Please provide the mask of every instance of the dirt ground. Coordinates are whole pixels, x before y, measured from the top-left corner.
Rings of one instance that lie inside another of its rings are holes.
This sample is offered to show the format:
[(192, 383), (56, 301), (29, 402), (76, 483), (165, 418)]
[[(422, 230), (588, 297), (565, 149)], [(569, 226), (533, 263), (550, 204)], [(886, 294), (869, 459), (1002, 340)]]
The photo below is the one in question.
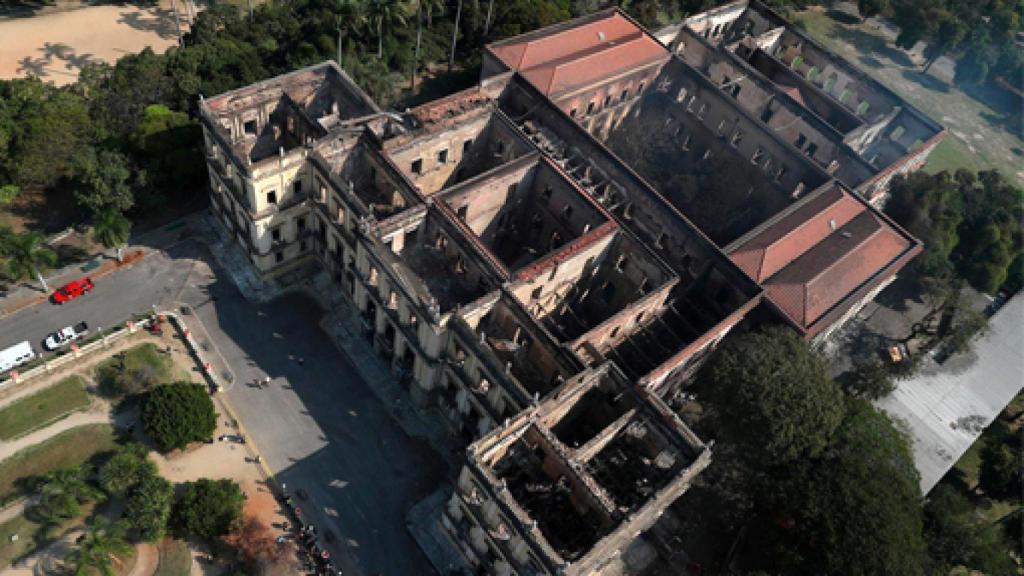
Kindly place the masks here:
[[(59, 86), (75, 81), (81, 68), (88, 63), (97, 61), (112, 62), (123, 55), (140, 51), (148, 45), (159, 54), (177, 43), (177, 31), (171, 0), (162, 0), (152, 5), (85, 5), (77, 8), (54, 11), (48, 10), (33, 14), (0, 15), (0, 78), (8, 79), (32, 74)], [(195, 5), (189, 0), (177, 1), (183, 34), (187, 30)]]

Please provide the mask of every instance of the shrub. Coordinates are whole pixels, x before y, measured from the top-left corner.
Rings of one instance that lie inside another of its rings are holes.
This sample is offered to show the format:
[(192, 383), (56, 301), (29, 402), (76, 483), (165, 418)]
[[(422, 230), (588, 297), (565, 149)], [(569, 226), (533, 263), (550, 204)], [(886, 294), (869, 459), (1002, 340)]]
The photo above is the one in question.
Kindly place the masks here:
[(130, 496), (125, 513), (125, 517), (130, 526), (137, 531), (140, 539), (151, 542), (159, 540), (165, 535), (172, 508), (174, 492), (172, 484), (165, 479), (154, 473), (144, 477)]
[(244, 496), (237, 483), (227, 479), (216, 480), (201, 479), (186, 484), (182, 496), (174, 510), (174, 523), (177, 528), (186, 534), (200, 537), (212, 541), (228, 533), (241, 515)]
[(179, 382), (158, 387), (147, 394), (143, 407), (142, 420), (145, 431), (162, 452), (183, 448), (190, 442), (204, 440), (211, 437), (216, 427), (216, 413), (211, 399), (202, 385), (185, 382)]

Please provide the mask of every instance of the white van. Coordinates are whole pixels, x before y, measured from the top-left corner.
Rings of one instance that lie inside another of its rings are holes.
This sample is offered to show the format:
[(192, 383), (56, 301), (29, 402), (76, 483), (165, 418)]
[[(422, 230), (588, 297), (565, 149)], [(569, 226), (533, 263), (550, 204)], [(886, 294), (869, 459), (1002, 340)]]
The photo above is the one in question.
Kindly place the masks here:
[(28, 341), (24, 341), (1, 351), (0, 352), (0, 374), (4, 373), (16, 367), (31, 361), (36, 355)]

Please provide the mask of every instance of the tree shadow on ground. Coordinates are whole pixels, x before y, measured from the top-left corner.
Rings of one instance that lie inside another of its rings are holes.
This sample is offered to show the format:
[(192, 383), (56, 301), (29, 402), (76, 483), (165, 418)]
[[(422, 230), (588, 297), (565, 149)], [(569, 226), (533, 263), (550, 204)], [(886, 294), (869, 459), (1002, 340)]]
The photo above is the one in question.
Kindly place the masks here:
[(885, 38), (842, 23), (841, 21), (837, 21), (838, 25), (833, 27), (833, 31), (837, 38), (851, 44), (860, 52), (869, 54), (874, 57), (887, 59), (899, 66), (910, 68), (915, 67), (915, 64), (908, 54), (901, 49), (890, 45)]
[(155, 7), (142, 7), (140, 11), (122, 12), (117, 22), (141, 31), (154, 33), (163, 39), (173, 39), (177, 37), (177, 26), (175, 22), (173, 11)]
[(60, 244), (53, 248), (58, 257), (57, 268), (61, 268), (78, 263), (84, 262), (89, 259), (91, 255), (87, 251), (81, 247), (76, 245)]
[[(19, 62), (18, 72), (43, 78), (56, 74), (69, 74), (77, 77), (78, 71), (88, 64), (102, 62), (91, 53), (77, 54), (73, 47), (66, 44), (46, 42), (38, 50), (42, 55), (35, 57), (24, 56)], [(63, 71), (59, 64), (63, 61)]]
[(909, 81), (914, 82), (931, 91), (947, 94), (951, 92), (951, 86), (947, 83), (929, 74), (917, 69), (908, 69), (902, 71), (901, 75)]

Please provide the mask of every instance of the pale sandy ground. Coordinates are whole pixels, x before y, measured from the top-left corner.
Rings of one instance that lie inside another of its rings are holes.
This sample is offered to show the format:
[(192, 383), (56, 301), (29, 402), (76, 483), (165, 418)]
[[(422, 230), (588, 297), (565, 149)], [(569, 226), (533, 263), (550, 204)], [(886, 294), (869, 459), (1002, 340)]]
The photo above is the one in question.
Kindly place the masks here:
[[(98, 61), (112, 62), (127, 53), (135, 53), (148, 46), (160, 54), (177, 43), (176, 27), (170, 0), (160, 0), (159, 4), (141, 7), (130, 4), (89, 6), (71, 10), (41, 14), (30, 17), (14, 17), (0, 19), (0, 78), (7, 79), (32, 74), (59, 86), (75, 81), (81, 67), (89, 62)], [(191, 3), (179, 0), (177, 4), (181, 18), (182, 32), (186, 32), (189, 20), (186, 14), (194, 9)]]

